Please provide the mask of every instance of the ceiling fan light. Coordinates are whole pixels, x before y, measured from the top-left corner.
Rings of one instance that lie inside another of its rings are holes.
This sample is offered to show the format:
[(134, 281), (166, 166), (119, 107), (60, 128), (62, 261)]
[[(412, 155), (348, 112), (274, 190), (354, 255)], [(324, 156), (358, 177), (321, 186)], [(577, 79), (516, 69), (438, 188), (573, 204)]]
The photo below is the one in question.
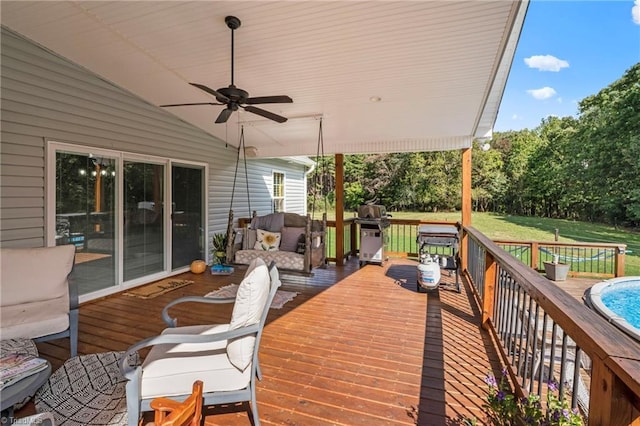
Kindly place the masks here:
[(258, 153), (258, 148), (254, 146), (249, 146), (244, 148), (244, 152), (247, 157), (257, 157)]

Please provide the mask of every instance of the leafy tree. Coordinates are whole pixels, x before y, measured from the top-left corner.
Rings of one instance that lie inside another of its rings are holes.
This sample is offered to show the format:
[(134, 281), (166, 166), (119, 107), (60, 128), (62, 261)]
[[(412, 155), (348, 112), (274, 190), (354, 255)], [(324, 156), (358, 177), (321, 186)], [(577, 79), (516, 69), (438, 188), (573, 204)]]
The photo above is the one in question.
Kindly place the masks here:
[(485, 143), (480, 143), (476, 141), (473, 146), (472, 157), (472, 200), (477, 211), (481, 211), (498, 210), (497, 202), (504, 197), (507, 187), (507, 181), (502, 169), (504, 164), (501, 153), (495, 149), (489, 149), (485, 151), (482, 147)]
[(598, 219), (602, 219), (615, 223), (626, 223), (638, 226), (640, 222), (640, 196), (638, 192), (640, 187), (640, 62), (626, 72), (621, 78), (602, 90), (597, 94), (586, 98), (579, 103), (580, 117), (580, 125), (579, 138), (584, 144), (585, 153), (584, 158), (585, 173), (590, 185), (588, 192), (597, 209)]

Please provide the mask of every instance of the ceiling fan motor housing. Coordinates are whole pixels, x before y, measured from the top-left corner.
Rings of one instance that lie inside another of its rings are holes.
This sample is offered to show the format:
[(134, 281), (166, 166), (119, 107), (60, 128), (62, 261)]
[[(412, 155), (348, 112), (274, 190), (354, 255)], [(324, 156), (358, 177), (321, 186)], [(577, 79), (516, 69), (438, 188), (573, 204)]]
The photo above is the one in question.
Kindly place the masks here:
[(221, 88), (217, 90), (217, 91), (225, 96), (233, 102), (241, 103), (245, 103), (249, 96), (248, 92), (237, 87), (233, 85), (228, 86), (230, 87)]

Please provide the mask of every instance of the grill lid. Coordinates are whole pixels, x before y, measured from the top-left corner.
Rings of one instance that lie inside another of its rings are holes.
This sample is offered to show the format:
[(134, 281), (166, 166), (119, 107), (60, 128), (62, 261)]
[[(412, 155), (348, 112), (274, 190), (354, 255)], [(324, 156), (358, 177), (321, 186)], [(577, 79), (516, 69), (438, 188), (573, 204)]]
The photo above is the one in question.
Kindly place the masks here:
[(378, 219), (387, 217), (386, 210), (384, 206), (380, 205), (361, 205), (358, 210), (358, 217), (368, 219)]

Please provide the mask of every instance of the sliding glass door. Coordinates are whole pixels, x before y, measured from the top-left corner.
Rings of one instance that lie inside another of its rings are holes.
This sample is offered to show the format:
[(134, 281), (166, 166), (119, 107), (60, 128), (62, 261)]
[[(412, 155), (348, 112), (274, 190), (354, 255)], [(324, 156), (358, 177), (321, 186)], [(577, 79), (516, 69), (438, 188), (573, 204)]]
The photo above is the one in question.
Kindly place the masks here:
[(165, 271), (165, 220), (164, 183), (165, 165), (131, 161), (124, 161), (123, 172), (124, 192), (123, 190), (124, 206), (123, 255), (123, 278), (125, 282), (156, 273)]
[(202, 167), (174, 165), (172, 169), (172, 212), (171, 216), (172, 242), (172, 260), (171, 264), (172, 270), (187, 266), (195, 259), (206, 259), (204, 251), (206, 247), (204, 225), (204, 175)]
[(57, 150), (55, 160), (55, 245), (73, 244), (76, 248), (74, 271), (74, 278), (78, 284), (80, 295), (106, 289), (117, 285), (116, 272), (117, 258), (116, 243), (116, 197), (117, 181), (116, 159), (106, 156)]
[(76, 248), (73, 278), (78, 284), (81, 301), (99, 297), (133, 286), (160, 279), (189, 266), (194, 259), (206, 259), (206, 212), (205, 165), (185, 162), (176, 162), (167, 158), (145, 156), (59, 143), (51, 141), (48, 147), (48, 201), (47, 212), (56, 212), (47, 216), (49, 244), (73, 244)]

